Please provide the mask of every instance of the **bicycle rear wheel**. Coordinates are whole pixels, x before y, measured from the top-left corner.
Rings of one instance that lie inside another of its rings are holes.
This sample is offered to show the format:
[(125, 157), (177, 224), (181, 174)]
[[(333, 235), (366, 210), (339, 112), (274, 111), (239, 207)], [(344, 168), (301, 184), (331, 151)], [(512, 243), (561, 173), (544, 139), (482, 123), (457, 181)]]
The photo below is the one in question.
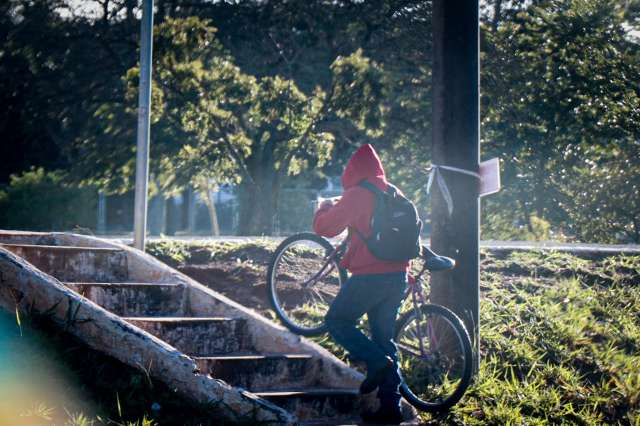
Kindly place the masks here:
[(277, 248), (270, 263), (267, 275), (267, 287), (271, 303), (276, 314), (286, 327), (298, 334), (305, 336), (311, 336), (320, 334), (326, 331), (324, 319), (330, 305), (346, 278), (346, 271), (340, 270), (336, 260), (329, 260), (329, 256), (334, 252), (334, 248), (329, 241), (313, 233), (300, 233), (285, 239)]
[(472, 374), (472, 350), (469, 335), (461, 320), (450, 310), (438, 305), (424, 305), (417, 309), (411, 310), (402, 315), (398, 321), (396, 329), (396, 343), (398, 348), (399, 364), (404, 379), (400, 391), (406, 400), (420, 410), (431, 412), (443, 411), (454, 405), (460, 400), (470, 383)]

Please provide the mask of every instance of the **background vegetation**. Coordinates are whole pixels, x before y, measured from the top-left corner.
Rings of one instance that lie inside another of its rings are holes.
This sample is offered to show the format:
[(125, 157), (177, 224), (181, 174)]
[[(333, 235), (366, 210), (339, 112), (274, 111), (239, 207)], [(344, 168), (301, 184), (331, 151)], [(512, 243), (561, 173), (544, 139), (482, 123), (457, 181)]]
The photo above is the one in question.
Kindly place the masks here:
[[(279, 201), (282, 187), (322, 188), (328, 176), (337, 176), (356, 145), (372, 142), (381, 152), (391, 178), (419, 201), (423, 215), (428, 214), (424, 188), (430, 148), (431, 5), (421, 0), (261, 1), (221, 2), (156, 0), (151, 165), (154, 186), (169, 194), (189, 185), (204, 193), (224, 183), (236, 183), (240, 206), (240, 234), (272, 234), (274, 218), (288, 213)], [(637, 35), (640, 5), (637, 0), (536, 0), (528, 2), (483, 1), (482, 26), (482, 157), (503, 159), (503, 191), (483, 202), (483, 239), (569, 239), (605, 242), (640, 242), (640, 205), (637, 200), (640, 181), (640, 53)], [(0, 220), (0, 227), (32, 227), (16, 200), (24, 189), (18, 183), (35, 167), (63, 178), (67, 189), (81, 184), (119, 194), (131, 188), (134, 169), (139, 10), (135, 0), (9, 0), (0, 4), (0, 95), (3, 108), (0, 112), (0, 184), (4, 184), (5, 213)], [(30, 210), (48, 212), (48, 204), (34, 200)], [(40, 226), (61, 229), (68, 223), (51, 220)]]

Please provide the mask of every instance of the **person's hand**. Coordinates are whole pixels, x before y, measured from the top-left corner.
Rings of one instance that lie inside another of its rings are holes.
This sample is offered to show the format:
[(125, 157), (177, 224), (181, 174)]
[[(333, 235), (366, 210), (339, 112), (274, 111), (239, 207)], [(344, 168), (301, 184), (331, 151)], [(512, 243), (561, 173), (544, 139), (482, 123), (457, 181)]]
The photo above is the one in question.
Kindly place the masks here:
[(322, 201), (319, 206), (319, 209), (323, 209), (331, 207), (335, 204), (334, 203), (333, 199), (325, 199), (327, 200)]
[(333, 206), (340, 198), (341, 197), (332, 197), (334, 198), (322, 199), (319, 200), (319, 204), (316, 210), (317, 211), (324, 210), (329, 208)]

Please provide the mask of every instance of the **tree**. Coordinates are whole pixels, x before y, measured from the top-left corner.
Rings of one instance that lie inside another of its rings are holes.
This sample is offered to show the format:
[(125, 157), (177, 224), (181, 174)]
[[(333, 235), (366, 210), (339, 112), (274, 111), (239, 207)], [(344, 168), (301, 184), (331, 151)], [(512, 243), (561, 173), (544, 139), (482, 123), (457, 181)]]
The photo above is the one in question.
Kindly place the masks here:
[[(500, 215), (506, 204), (516, 207), (520, 220), (532, 230), (531, 218), (537, 216), (580, 237), (582, 233), (573, 225), (580, 215), (590, 216), (595, 213), (577, 204), (576, 193), (587, 184), (584, 180), (595, 175), (584, 172), (585, 157), (593, 154), (593, 147), (606, 151), (625, 150), (640, 137), (640, 86), (635, 79), (630, 79), (639, 65), (639, 46), (628, 39), (626, 27), (625, 8), (618, 2), (605, 0), (542, 1), (512, 15), (512, 19), (503, 21), (493, 29), (485, 27), (483, 50), (483, 138), (487, 155), (498, 155), (504, 159), (504, 180), (509, 185), (496, 198), (496, 210), (487, 213)], [(625, 215), (626, 206), (618, 205), (618, 215)], [(627, 186), (620, 191), (630, 192), (634, 186)]]
[(610, 147), (605, 150), (595, 147), (589, 147), (582, 161), (576, 165), (570, 184), (563, 185), (563, 189), (574, 199), (575, 208), (568, 208), (567, 213), (572, 231), (584, 241), (597, 241), (605, 243), (640, 243), (640, 201), (636, 195), (640, 192), (640, 141), (624, 147)]
[[(33, 166), (41, 166), (49, 169), (68, 168), (70, 160), (68, 153), (70, 141), (80, 138), (96, 106), (116, 97), (114, 90), (121, 74), (134, 64), (133, 57), (135, 46), (131, 42), (137, 28), (117, 18), (118, 10), (110, 6), (108, 14), (96, 20), (72, 13), (80, 4), (67, 0), (11, 0), (0, 3), (0, 36), (3, 41), (0, 51), (0, 98), (3, 107), (0, 111), (0, 132), (3, 142), (0, 146), (0, 154), (3, 160), (0, 170), (0, 182), (6, 182), (11, 174), (26, 170)], [(85, 1), (82, 6), (98, 5), (96, 1)], [(111, 5), (120, 3), (112, 1)]]
[(350, 1), (250, 1), (231, 4), (227, 2), (210, 3), (205, 7), (182, 8), (176, 13), (194, 14), (211, 19), (219, 29), (217, 37), (231, 53), (239, 67), (245, 72), (258, 76), (280, 76), (293, 81), (304, 93), (312, 93), (317, 85), (326, 92), (330, 92), (333, 79), (330, 66), (337, 56), (346, 57), (361, 47), (364, 55), (379, 64), (384, 73), (387, 89), (381, 103), (385, 112), (384, 132), (362, 132), (353, 123), (334, 114), (326, 117), (319, 125), (321, 129), (334, 135), (334, 151), (321, 171), (315, 171), (318, 175), (338, 176), (355, 146), (365, 143), (374, 143), (383, 157), (390, 177), (409, 194), (424, 203), (425, 168), (429, 159), (429, 152), (423, 147), (430, 145), (430, 104), (431, 22), (431, 3), (418, 0)]
[[(204, 197), (218, 184), (237, 183), (244, 195), (243, 233), (268, 233), (278, 205), (254, 197), (266, 197), (283, 185), (320, 188), (325, 177), (339, 175), (354, 146), (372, 142), (382, 155), (390, 178), (424, 207), (425, 166), (429, 160), (431, 100), (431, 3), (418, 0), (356, 0), (204, 2), (157, 0), (151, 157), (154, 186), (168, 192), (194, 184)], [(544, 238), (562, 232), (578, 239), (633, 240), (633, 220), (627, 217), (634, 205), (615, 194), (632, 193), (637, 160), (632, 156), (638, 139), (638, 41), (628, 31), (639, 26), (640, 4), (639, 0), (540, 0), (524, 2), (488, 0), (482, 18), (482, 156), (503, 158), (503, 191), (484, 202), (485, 237)], [(0, 97), (4, 109), (0, 110), (1, 157), (0, 183), (8, 182), (10, 174), (41, 166), (48, 170), (73, 168), (70, 179), (94, 183), (109, 192), (124, 192), (133, 186), (137, 88), (137, 1), (127, 0), (55, 0), (11, 0), (0, 4)], [(282, 157), (311, 122), (309, 135), (301, 140), (305, 156)], [(372, 92), (350, 107), (351, 95), (336, 98), (333, 87), (349, 88), (351, 94)], [(595, 232), (597, 214), (579, 204), (584, 202), (596, 209), (610, 208), (600, 232)], [(272, 169), (263, 165), (267, 146), (278, 146)], [(599, 178), (619, 185), (594, 197)], [(262, 180), (276, 183), (251, 189), (251, 178)], [(248, 206), (266, 205), (255, 217)], [(236, 135), (230, 146), (223, 142), (222, 135)], [(259, 119), (250, 123), (237, 120), (257, 115)], [(277, 120), (264, 121), (265, 114), (277, 114)], [(203, 125), (205, 119), (218, 126), (217, 130)], [(242, 104), (243, 90), (250, 102)], [(312, 148), (324, 139), (324, 148)]]
[[(347, 57), (336, 59), (332, 65), (332, 83), (328, 93), (317, 86), (310, 94), (303, 93), (293, 81), (277, 76), (256, 77), (243, 73), (215, 38), (215, 29), (207, 22), (194, 17), (182, 19), (168, 19), (156, 28), (156, 53), (154, 58), (151, 169), (155, 177), (166, 190), (176, 189), (187, 183), (211, 182), (215, 184), (234, 182), (239, 184), (240, 218), (240, 234), (271, 234), (282, 180), (289, 175), (295, 175), (306, 169), (322, 166), (332, 151), (334, 138), (331, 133), (320, 130), (319, 124), (332, 114), (352, 122), (363, 131), (374, 131), (382, 126), (382, 108), (379, 100), (384, 94), (381, 69), (359, 51)], [(128, 102), (124, 109), (119, 103), (106, 103), (97, 112), (102, 128), (91, 141), (82, 141), (83, 156), (79, 165), (87, 180), (117, 189), (129, 187), (133, 170), (131, 148), (121, 142), (132, 138), (138, 68), (131, 68), (125, 78)]]

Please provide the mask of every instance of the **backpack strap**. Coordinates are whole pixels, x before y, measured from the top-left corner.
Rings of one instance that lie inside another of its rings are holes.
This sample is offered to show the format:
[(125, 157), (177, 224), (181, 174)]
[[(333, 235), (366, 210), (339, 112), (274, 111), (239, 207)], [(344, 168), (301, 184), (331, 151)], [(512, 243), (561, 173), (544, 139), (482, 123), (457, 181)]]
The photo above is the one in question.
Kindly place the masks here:
[[(358, 185), (361, 187), (366, 189), (378, 196), (384, 195), (387, 192), (380, 190), (377, 186), (366, 180), (362, 180)], [(388, 183), (389, 189), (393, 187), (389, 184)]]
[[(359, 186), (373, 193), (378, 199), (384, 196), (386, 192), (381, 190), (376, 186), (370, 182), (365, 179), (358, 183), (358, 187)], [(364, 234), (354, 227), (353, 229), (360, 239), (368, 245), (368, 238)], [(393, 188), (389, 183), (389, 189)]]

